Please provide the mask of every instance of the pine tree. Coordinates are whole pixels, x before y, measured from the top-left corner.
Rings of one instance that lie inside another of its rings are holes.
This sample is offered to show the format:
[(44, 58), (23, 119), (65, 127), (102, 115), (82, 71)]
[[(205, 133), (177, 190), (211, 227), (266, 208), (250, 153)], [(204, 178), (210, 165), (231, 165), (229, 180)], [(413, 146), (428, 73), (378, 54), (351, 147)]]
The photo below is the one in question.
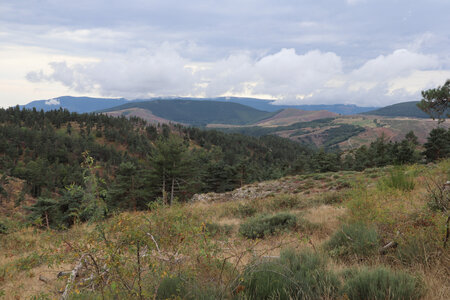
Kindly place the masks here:
[(426, 156), (428, 161), (434, 161), (440, 159), (445, 158), (450, 156), (450, 130), (446, 130), (443, 128), (436, 128), (431, 130), (427, 141), (424, 145), (426, 149), (424, 153)]
[(137, 208), (142, 209), (149, 200), (149, 194), (145, 189), (145, 179), (141, 171), (131, 162), (121, 163), (117, 171), (116, 178), (108, 192), (108, 203), (110, 207), (125, 209), (130, 209), (137, 210)]

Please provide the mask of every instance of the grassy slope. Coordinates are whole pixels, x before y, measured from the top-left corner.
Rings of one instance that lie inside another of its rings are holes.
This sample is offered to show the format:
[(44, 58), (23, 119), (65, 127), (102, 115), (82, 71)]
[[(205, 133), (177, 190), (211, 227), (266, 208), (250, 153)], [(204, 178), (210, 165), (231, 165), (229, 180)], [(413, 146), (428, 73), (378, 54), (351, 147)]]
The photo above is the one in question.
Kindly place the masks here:
[(132, 108), (141, 108), (149, 110), (155, 115), (159, 117), (181, 123), (195, 125), (205, 125), (211, 123), (234, 124), (244, 125), (254, 123), (273, 116), (277, 112), (267, 112), (259, 110), (240, 104), (228, 102), (204, 101), (174, 100), (157, 100), (145, 102), (129, 103), (104, 111), (107, 112)]
[[(338, 231), (342, 223), (363, 222), (376, 227), (380, 238), (379, 247), (394, 239), (400, 246), (383, 255), (377, 254), (365, 257), (355, 257), (343, 260), (333, 257), (327, 266), (338, 273), (350, 268), (384, 265), (420, 276), (427, 286), (426, 299), (450, 299), (450, 255), (440, 247), (445, 217), (441, 214), (432, 212), (426, 207), (427, 198), (426, 181), (444, 182), (450, 179), (450, 160), (436, 165), (421, 166), (414, 165), (405, 169), (416, 184), (411, 192), (388, 188), (384, 181), (391, 168), (369, 169), (363, 172), (343, 172), (286, 177), (279, 180), (250, 185), (229, 193), (199, 195), (193, 203), (166, 208), (154, 206), (149, 212), (123, 213), (108, 220), (100, 227), (114, 247), (108, 249), (94, 225), (80, 224), (65, 232), (43, 231), (28, 228), (0, 237), (0, 290), (10, 299), (19, 296), (23, 298), (35, 295), (46, 295), (50, 298), (58, 297), (58, 291), (64, 288), (67, 278), (57, 279), (57, 273), (62, 270), (71, 270), (82, 253), (92, 253), (102, 263), (114, 265), (112, 252), (121, 250), (120, 266), (124, 280), (132, 281), (136, 274), (136, 266), (134, 238), (141, 236), (140, 240), (147, 245), (144, 275), (145, 289), (150, 295), (161, 281), (180, 272), (193, 276), (203, 283), (209, 282), (226, 284), (232, 281), (246, 265), (256, 257), (278, 256), (282, 248), (304, 249), (311, 248), (327, 256), (333, 256), (322, 247), (332, 234)], [(298, 216), (303, 224), (293, 231), (284, 232), (258, 240), (247, 240), (238, 234), (238, 225), (247, 220), (250, 213), (273, 213), (277, 211), (288, 211)], [(227, 228), (226, 233), (208, 234), (205, 228), (208, 223), (216, 224), (220, 228)], [(75, 286), (72, 294), (81, 293), (80, 298), (89, 296), (82, 286)], [(404, 262), (398, 258), (400, 250), (412, 257), (411, 261)], [(153, 235), (164, 255), (158, 254), (149, 234)], [(182, 262), (178, 265), (163, 261), (180, 258)], [(409, 248), (405, 246), (411, 240), (416, 242)], [(40, 278), (49, 281), (44, 283)]]

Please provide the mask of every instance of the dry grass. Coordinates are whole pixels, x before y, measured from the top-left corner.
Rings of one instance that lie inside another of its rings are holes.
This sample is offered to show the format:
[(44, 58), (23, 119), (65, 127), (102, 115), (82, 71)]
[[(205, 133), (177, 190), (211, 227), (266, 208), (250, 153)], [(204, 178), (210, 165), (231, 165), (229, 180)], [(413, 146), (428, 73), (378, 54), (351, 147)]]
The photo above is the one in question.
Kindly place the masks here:
[[(450, 162), (444, 162), (437, 166), (411, 166), (408, 170), (416, 174), (414, 191), (408, 192), (394, 190), (382, 191), (377, 189), (376, 180), (370, 175), (374, 172), (382, 174), (386, 169), (378, 169), (370, 172), (358, 173), (354, 172), (287, 177), (279, 181), (273, 181), (251, 185), (246, 191), (245, 187), (237, 194), (225, 196), (217, 194), (207, 201), (199, 201), (178, 207), (180, 215), (188, 215), (197, 220), (216, 223), (220, 225), (232, 225), (233, 229), (229, 235), (212, 238), (212, 242), (218, 249), (214, 256), (220, 261), (226, 260), (240, 271), (256, 257), (278, 256), (283, 248), (303, 249), (307, 248), (316, 251), (323, 251), (321, 245), (345, 222), (360, 220), (373, 224), (378, 228), (383, 243), (392, 239), (423, 229), (420, 220), (428, 216), (426, 205), (427, 195), (425, 184), (427, 176), (446, 178)], [(42, 231), (31, 228), (24, 229), (0, 238), (0, 269), (10, 265), (10, 271), (6, 277), (0, 279), (0, 290), (5, 293), (5, 299), (23, 299), (43, 293), (47, 294), (52, 298), (58, 297), (58, 290), (64, 286), (65, 281), (56, 279), (57, 272), (71, 269), (74, 261), (74, 250), (63, 241), (77, 245), (87, 245), (92, 248), (96, 247), (96, 241), (89, 238), (89, 233), (94, 230), (94, 225), (75, 225), (65, 232)], [(422, 277), (427, 287), (426, 299), (450, 299), (450, 253), (443, 253), (436, 264), (430, 268), (423, 265), (404, 266), (386, 256), (377, 255), (369, 261), (351, 261), (345, 262), (329, 260), (329, 268), (339, 273), (349, 268), (359, 268), (365, 264), (371, 266), (383, 264), (417, 274)], [(318, 225), (314, 230), (304, 232), (300, 230), (272, 235), (263, 239), (249, 240), (239, 235), (238, 227), (246, 218), (236, 214), (236, 209), (243, 204), (250, 205), (256, 209), (256, 213), (274, 213), (280, 211), (287, 211)], [(46, 263), (25, 271), (14, 269), (14, 262), (34, 252), (45, 252), (60, 256), (57, 262), (49, 268)], [(351, 181), (357, 186), (344, 191), (351, 192), (343, 199), (344, 203), (326, 204), (322, 201), (324, 193), (330, 191), (325, 183), (333, 183), (343, 179)], [(191, 258), (183, 267), (190, 268), (195, 266), (199, 257), (199, 245), (202, 241), (193, 236), (192, 240), (181, 245), (182, 253)], [(134, 220), (143, 220), (152, 216), (152, 212), (138, 212), (119, 215), (133, 224)], [(293, 197), (287, 203), (293, 207), (281, 207), (277, 205), (287, 196)], [(198, 275), (206, 278), (216, 271), (206, 270)], [(125, 229), (124, 225), (115, 226), (118, 236)], [(47, 284), (39, 280), (40, 275), (50, 280)], [(299, 189), (303, 191), (294, 194), (289, 192)], [(264, 196), (254, 198), (251, 193)], [(436, 222), (442, 222), (439, 217), (435, 216)], [(170, 208), (166, 213), (170, 216)], [(116, 222), (112, 218), (109, 222)]]

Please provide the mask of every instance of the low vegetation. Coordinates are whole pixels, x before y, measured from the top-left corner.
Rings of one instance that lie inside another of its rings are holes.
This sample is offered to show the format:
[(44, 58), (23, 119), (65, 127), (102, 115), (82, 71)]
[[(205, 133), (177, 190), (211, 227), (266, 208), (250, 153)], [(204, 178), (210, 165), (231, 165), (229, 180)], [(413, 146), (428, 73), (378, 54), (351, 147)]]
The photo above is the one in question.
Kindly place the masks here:
[(420, 299), (424, 296), (425, 292), (423, 284), (421, 280), (404, 272), (396, 272), (383, 267), (378, 267), (374, 269), (370, 269), (364, 268), (356, 272), (346, 281), (342, 289), (342, 293), (349, 299), (376, 299), (383, 300), (387, 299), (391, 300), (412, 299)]
[(352, 224), (345, 224), (330, 237), (329, 241), (325, 244), (325, 248), (329, 251), (331, 256), (342, 257), (350, 259), (369, 257), (378, 251), (379, 242), (377, 233), (375, 229), (369, 227), (363, 223), (354, 223)]
[[(219, 201), (180, 203), (169, 206), (159, 203), (151, 204), (146, 211), (117, 213), (107, 219), (88, 223), (76, 222), (71, 228), (62, 231), (25, 227), (0, 235), (0, 292), (8, 300), (16, 296), (49, 299), (62, 296), (60, 291), (66, 290), (70, 299), (130, 299), (163, 299), (172, 298), (195, 299), (423, 299), (449, 299), (449, 251), (444, 244), (447, 218), (446, 211), (437, 204), (448, 195), (442, 188), (449, 176), (450, 160), (434, 165), (412, 165), (400, 169), (414, 184), (412, 190), (394, 188), (380, 189), (380, 182), (389, 179), (395, 168), (373, 169), (367, 172), (333, 173), (324, 176), (306, 175), (287, 177), (277, 181), (257, 184), (261, 191), (276, 183), (280, 189), (254, 198), (250, 191), (257, 192), (252, 185), (239, 193), (249, 198), (221, 200), (222, 194), (215, 194)], [(344, 178), (354, 181), (354, 186), (337, 190), (326, 184)], [(297, 190), (313, 179), (313, 186), (296, 194), (287, 194), (285, 190)], [(78, 276), (74, 279), (68, 275), (79, 264)], [(247, 213), (250, 207), (255, 209)]]
[(297, 219), (296, 216), (288, 213), (280, 213), (273, 215), (260, 215), (248, 220), (240, 225), (239, 231), (244, 237), (252, 239), (261, 238), (268, 235), (277, 233), (277, 232), (295, 227), (297, 223)]

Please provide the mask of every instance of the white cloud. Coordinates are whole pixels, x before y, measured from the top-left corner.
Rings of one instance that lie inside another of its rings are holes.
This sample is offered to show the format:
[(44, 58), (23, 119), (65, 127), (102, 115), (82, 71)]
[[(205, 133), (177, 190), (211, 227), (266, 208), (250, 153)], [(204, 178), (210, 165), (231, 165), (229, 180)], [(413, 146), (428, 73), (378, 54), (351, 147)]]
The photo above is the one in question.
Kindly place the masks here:
[(194, 84), (191, 70), (188, 66), (188, 61), (183, 58), (175, 51), (164, 44), (154, 51), (139, 49), (131, 51), (123, 55), (111, 55), (98, 62), (70, 65), (63, 61), (49, 63), (52, 71), (46, 73), (41, 71), (29, 72), (26, 77), (31, 81), (52, 81), (59, 82), (78, 92), (88, 93), (95, 92), (106, 96), (119, 95), (126, 97), (146, 97), (156, 95), (176, 95), (185, 93)]
[(399, 49), (388, 55), (387, 56), (381, 55), (374, 59), (369, 60), (361, 67), (353, 71), (350, 75), (356, 80), (369, 80), (373, 79), (378, 80), (382, 79), (386, 80), (395, 77), (409, 75), (412, 71), (426, 69), (435, 68), (439, 66), (439, 62), (436, 56), (426, 55), (409, 51), (405, 49)]
[(54, 99), (50, 99), (46, 101), (45, 100), (45, 105), (60, 105), (60, 101), (56, 98), (52, 98)]
[(111, 55), (100, 60), (70, 65), (63, 61), (50, 63), (51, 72), (40, 70), (28, 73), (27, 78), (33, 82), (47, 81), (60, 83), (79, 93), (93, 93), (109, 96), (133, 98), (155, 96), (207, 96), (211, 97), (227, 95), (275, 97), (279, 103), (352, 103), (362, 105), (384, 105), (407, 100), (417, 100), (420, 90), (433, 84), (449, 75), (450, 71), (438, 70), (441, 63), (438, 57), (400, 49), (368, 60), (359, 67), (348, 71), (343, 70), (344, 60), (335, 53), (316, 50), (300, 54), (293, 49), (282, 49), (275, 53), (256, 57), (250, 52), (238, 52), (218, 61), (205, 62), (190, 60), (182, 56), (178, 47), (168, 44), (164, 44), (152, 51), (140, 49), (120, 55)]

